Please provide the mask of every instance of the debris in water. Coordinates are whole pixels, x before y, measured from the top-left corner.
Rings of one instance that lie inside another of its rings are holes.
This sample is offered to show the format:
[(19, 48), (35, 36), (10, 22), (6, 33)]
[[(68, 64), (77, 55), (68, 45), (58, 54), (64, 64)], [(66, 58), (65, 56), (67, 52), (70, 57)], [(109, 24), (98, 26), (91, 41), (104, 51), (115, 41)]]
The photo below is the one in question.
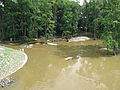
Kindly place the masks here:
[(24, 49), (22, 48), (18, 49), (23, 52), (24, 52)]
[(4, 48), (0, 48), (0, 50), (4, 50)]
[(80, 57), (80, 55), (78, 55), (75, 57), (79, 59)]
[(16, 82), (16, 80), (15, 79), (11, 77), (6, 77), (8, 78), (5, 78), (0, 81), (0, 85), (2, 88), (6, 86), (10, 86), (9, 85)]
[(106, 51), (108, 49), (106, 48), (100, 48), (101, 51)]
[(30, 47), (34, 46), (32, 45), (34, 44), (29, 44)]
[(88, 64), (88, 61), (86, 60), (83, 62), (86, 64)]
[(71, 60), (73, 60), (73, 57), (69, 57), (65, 58), (66, 61)]
[(89, 40), (91, 38), (85, 37), (76, 37), (72, 38), (68, 41), (71, 42), (76, 42)]
[(48, 67), (50, 68), (54, 65), (51, 64), (49, 64)]
[(57, 46), (59, 44), (51, 43), (46, 43), (49, 45)]

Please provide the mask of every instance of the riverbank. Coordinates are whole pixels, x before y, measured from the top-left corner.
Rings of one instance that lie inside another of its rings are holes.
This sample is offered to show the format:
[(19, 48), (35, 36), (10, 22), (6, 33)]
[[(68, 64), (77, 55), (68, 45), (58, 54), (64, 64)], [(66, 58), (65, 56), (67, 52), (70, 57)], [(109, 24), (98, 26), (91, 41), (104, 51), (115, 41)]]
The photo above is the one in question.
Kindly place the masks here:
[(2, 46), (0, 46), (0, 80), (14, 73), (18, 70), (22, 68), (27, 61), (28, 57), (27, 56), (24, 52), (16, 50)]
[[(120, 59), (119, 61), (120, 56), (119, 55), (115, 56), (106, 55), (103, 51), (99, 50), (103, 44), (104, 43), (100, 40), (91, 40), (93, 39), (82, 42), (57, 42), (57, 46), (44, 45), (40, 44), (33, 44), (32, 48), (23, 47), (25, 51), (29, 57), (29, 61), (26, 66), (19, 71), (11, 75), (11, 77), (14, 77), (17, 81), (16, 83), (2, 89), (3, 90), (47, 90), (45, 89), (52, 90), (101, 90), (113, 90), (111, 89), (119, 90), (119, 83), (120, 79), (119, 77), (120, 71), (119, 73), (120, 67)], [(18, 49), (25, 45), (14, 45), (10, 44), (12, 45), (5, 45), (5, 46)], [(68, 57), (73, 57), (74, 59), (69, 61), (65, 61), (65, 57), (66, 59)], [(79, 60), (78, 58), (80, 55), (81, 59)]]
[[(81, 43), (84, 42), (88, 41), (88, 42), (93, 40), (94, 41), (99, 40), (103, 43), (102, 44), (99, 49), (104, 52), (107, 52), (104, 54), (111, 55), (109, 56), (114, 55), (112, 56), (119, 54), (120, 53), (120, 49), (118, 48), (114, 51), (109, 51), (109, 50), (106, 46), (103, 40), (102, 40), (98, 38), (94, 38), (88, 34), (89, 35), (86, 34), (82, 34), (84, 35), (80, 35), (75, 37), (76, 36), (72, 37), (67, 38), (69, 37), (59, 37), (46, 39), (45, 37), (43, 38), (34, 38), (30, 40), (26, 41), (19, 40), (13, 41), (2, 41), (1, 44), (6, 45), (6, 44), (9, 45), (7, 44), (14, 45), (27, 45), (24, 47), (31, 48), (32, 48), (33, 44), (38, 44), (39, 43), (43, 45), (50, 45), (55, 46), (60, 45), (56, 43), (58, 43), (61, 42), (59, 43), (66, 42), (68, 43), (66, 44), (70, 43), (68, 44), (78, 42), (78, 43), (81, 42)], [(97, 43), (96, 46), (99, 46)]]

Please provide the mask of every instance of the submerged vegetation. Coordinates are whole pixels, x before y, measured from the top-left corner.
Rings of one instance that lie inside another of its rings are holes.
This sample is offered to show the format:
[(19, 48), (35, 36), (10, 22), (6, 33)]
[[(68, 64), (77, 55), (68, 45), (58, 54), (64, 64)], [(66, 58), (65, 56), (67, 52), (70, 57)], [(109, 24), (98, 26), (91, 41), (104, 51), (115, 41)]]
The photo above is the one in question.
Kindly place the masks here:
[(77, 2), (72, 1), (68, 0), (0, 0), (0, 39), (3, 40), (11, 40), (9, 39), (16, 40), (28, 40), (32, 38), (40, 38), (42, 37), (51, 38), (59, 36), (67, 36), (67, 37), (79, 35), (84, 32), (87, 33), (91, 33), (93, 38), (100, 38), (104, 40), (105, 44), (109, 51), (111, 51), (115, 53), (117, 52), (120, 45), (120, 4), (119, 0), (91, 0), (88, 2), (85, 0), (82, 6)]

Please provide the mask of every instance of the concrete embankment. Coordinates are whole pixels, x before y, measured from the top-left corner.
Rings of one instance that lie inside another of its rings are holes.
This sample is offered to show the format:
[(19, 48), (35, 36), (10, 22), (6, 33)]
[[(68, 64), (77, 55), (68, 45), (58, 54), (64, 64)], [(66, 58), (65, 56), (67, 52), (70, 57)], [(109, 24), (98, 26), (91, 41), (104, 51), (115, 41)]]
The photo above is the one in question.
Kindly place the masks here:
[(2, 46), (0, 46), (0, 80), (14, 73), (18, 70), (24, 66), (27, 61), (28, 57), (27, 56), (24, 52), (17, 50), (16, 50)]

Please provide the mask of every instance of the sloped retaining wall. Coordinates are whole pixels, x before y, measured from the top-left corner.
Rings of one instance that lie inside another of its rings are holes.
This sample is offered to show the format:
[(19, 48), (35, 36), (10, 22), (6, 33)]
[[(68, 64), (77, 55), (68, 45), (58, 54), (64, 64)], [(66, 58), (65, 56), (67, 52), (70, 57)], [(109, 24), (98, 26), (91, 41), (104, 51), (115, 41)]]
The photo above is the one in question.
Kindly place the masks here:
[(16, 50), (9, 48), (1, 46), (0, 47), (0, 80), (14, 73), (21, 68), (22, 68), (27, 61), (28, 57), (27, 56), (24, 52), (17, 50)]

